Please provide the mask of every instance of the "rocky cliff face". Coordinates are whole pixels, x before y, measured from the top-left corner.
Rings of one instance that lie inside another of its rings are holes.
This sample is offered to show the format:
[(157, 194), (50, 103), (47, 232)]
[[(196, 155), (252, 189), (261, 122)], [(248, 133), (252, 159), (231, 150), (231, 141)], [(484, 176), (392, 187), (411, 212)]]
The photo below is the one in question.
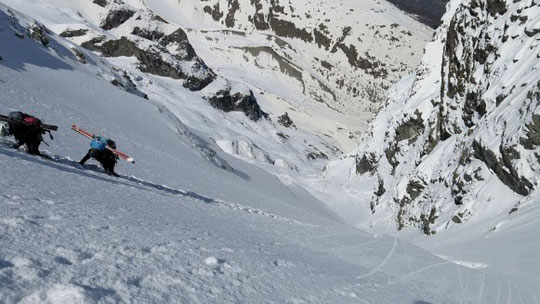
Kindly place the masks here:
[(343, 174), (340, 164), (348, 163), (356, 169), (348, 184), (370, 184), (371, 196), (362, 201), (370, 206), (374, 217), (387, 215), (395, 222), (398, 229), (410, 226), (418, 227), (427, 234), (475, 219), (492, 212), (517, 212), (521, 204), (540, 201), (538, 186), (540, 179), (540, 148), (539, 144), (540, 100), (540, 56), (539, 37), (540, 7), (537, 0), (456, 0), (450, 2), (450, 9), (436, 35), (435, 41), (428, 44), (422, 66), (415, 77), (408, 77), (392, 88), (389, 99), (375, 120), (371, 131), (354, 153), (329, 166), (329, 175)]

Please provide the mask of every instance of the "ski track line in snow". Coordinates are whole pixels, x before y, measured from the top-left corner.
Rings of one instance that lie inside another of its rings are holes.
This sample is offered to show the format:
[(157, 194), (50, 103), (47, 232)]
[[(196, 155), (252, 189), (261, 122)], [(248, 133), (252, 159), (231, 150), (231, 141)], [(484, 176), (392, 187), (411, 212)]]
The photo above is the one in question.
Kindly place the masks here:
[(405, 243), (402, 243), (402, 247), (405, 254), (406, 259), (408, 266), (409, 271), (413, 272), (412, 271), (412, 269), (410, 261), (410, 257), (407, 250)]
[(465, 290), (464, 286), (463, 281), (461, 270), (458, 266), (457, 268), (459, 280), (462, 296), (463, 300), (465, 297)]
[(480, 303), (481, 301), (484, 289), (485, 281), (485, 276), (487, 275), (483, 274), (482, 276), (481, 283), (479, 290), (478, 299), (476, 300)]
[(512, 292), (510, 282), (507, 282), (508, 294), (507, 300), (507, 304), (512, 304), (512, 300), (511, 302), (512, 296)]
[(393, 283), (397, 283), (398, 281), (402, 281), (409, 277), (422, 272), (430, 269), (433, 268), (449, 264), (452, 264), (452, 262), (446, 261), (444, 262), (442, 262), (426, 266), (421, 268), (414, 271), (412, 271), (394, 281), (390, 282)]
[[(523, 291), (529, 292), (532, 294), (535, 303), (538, 303), (538, 299), (536, 295), (533, 290), (532, 290), (527, 286), (522, 286), (526, 289)], [(520, 302), (524, 301), (522, 295), (522, 288), (519, 287), (521, 286), (516, 283), (514, 281), (513, 283), (518, 291), (519, 296), (520, 298)]]
[(201, 201), (207, 204), (212, 204), (237, 211), (242, 211), (250, 214), (257, 215), (302, 226), (311, 227), (315, 227), (315, 225), (310, 224), (283, 217), (260, 209), (248, 207), (240, 204), (212, 198), (196, 193), (179, 189), (174, 189), (164, 185), (160, 185), (144, 180), (132, 175), (130, 176), (120, 175), (121, 178), (146, 186), (177, 195), (181, 195)]
[(380, 271), (393, 255), (397, 246), (398, 242), (398, 238), (394, 238), (394, 242), (393, 245), (388, 254), (382, 262), (376, 267), (367, 273), (356, 277), (356, 279), (362, 279), (373, 275), (377, 272)]
[(481, 269), (489, 267), (490, 263), (492, 262), (486, 263), (474, 262), (466, 261), (462, 261), (454, 259), (451, 257), (444, 255), (436, 255), (440, 258), (461, 266), (471, 269)]
[[(260, 216), (301, 226), (310, 227), (316, 227), (314, 225), (283, 217), (260, 209), (249, 207), (239, 204), (218, 199), (214, 199), (194, 192), (171, 188), (165, 185), (161, 185), (144, 180), (132, 175), (130, 176), (119, 174), (120, 176), (115, 181), (114, 177), (99, 176), (106, 173), (102, 169), (95, 165), (88, 165), (82, 166), (77, 162), (67, 157), (58, 156), (47, 151), (43, 151), (43, 157), (31, 155), (25, 153), (6, 146), (9, 146), (14, 143), (0, 139), (0, 141), (3, 145), (0, 149), (0, 153), (9, 157), (16, 157), (31, 162), (52, 167), (70, 173), (77, 174), (102, 181), (136, 188), (142, 190), (158, 193), (152, 189), (174, 195), (180, 195), (209, 204), (215, 205), (237, 211), (241, 211), (253, 215)], [(73, 167), (69, 169), (60, 166)], [(144, 188), (139, 186), (149, 187), (153, 189)], [(131, 183), (121, 182), (121, 180), (127, 181)], [(136, 186), (130, 183), (141, 185)], [(52, 166), (53, 162), (57, 165)]]
[(497, 300), (495, 304), (499, 304), (500, 303), (501, 289), (500, 282), (497, 282)]

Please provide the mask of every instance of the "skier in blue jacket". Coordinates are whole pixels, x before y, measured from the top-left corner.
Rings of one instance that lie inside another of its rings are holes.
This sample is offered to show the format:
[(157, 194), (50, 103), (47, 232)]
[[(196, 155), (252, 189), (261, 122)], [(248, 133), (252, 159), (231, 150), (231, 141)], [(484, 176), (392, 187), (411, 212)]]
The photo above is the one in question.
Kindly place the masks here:
[(116, 176), (120, 176), (114, 172), (114, 168), (117, 162), (118, 156), (106, 148), (108, 146), (113, 149), (116, 149), (116, 145), (114, 141), (105, 137), (100, 136), (96, 136), (90, 143), (91, 148), (81, 161), (79, 162), (82, 166), (88, 159), (92, 158), (96, 159), (103, 167), (106, 172), (111, 175)]

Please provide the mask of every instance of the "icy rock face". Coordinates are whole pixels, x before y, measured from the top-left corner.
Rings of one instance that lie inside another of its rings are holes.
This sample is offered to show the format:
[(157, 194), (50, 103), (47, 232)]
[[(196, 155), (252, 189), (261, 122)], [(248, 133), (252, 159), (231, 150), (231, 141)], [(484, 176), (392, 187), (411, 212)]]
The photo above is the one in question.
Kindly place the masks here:
[(88, 31), (87, 29), (69, 30), (70, 29), (66, 30), (59, 35), (62, 37), (68, 38), (72, 37), (76, 37), (85, 35)]
[(107, 0), (94, 0), (93, 3), (98, 5), (104, 7), (107, 5)]
[[(375, 120), (369, 135), (364, 138), (354, 154), (344, 157), (341, 162), (349, 161), (350, 157), (357, 159), (354, 183), (370, 183), (373, 194), (369, 202), (373, 213), (392, 213), (399, 229), (408, 226), (417, 226), (427, 234), (461, 223), (490, 207), (517, 208), (522, 202), (540, 199), (538, 184), (540, 180), (540, 147), (539, 143), (540, 109), (540, 73), (538, 25), (540, 21), (540, 7), (537, 0), (458, 0), (450, 2), (450, 9), (436, 35), (435, 41), (428, 44), (422, 65), (416, 76), (406, 78), (391, 89), (389, 99)], [(330, 164), (329, 174), (339, 175), (338, 166)]]

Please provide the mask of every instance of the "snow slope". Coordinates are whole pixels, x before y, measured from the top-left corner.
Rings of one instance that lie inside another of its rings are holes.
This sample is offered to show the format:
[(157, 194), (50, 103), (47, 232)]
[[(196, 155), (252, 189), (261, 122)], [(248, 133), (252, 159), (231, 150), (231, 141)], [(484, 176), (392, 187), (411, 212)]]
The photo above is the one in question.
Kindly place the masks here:
[[(325, 159), (306, 160), (309, 154), (323, 155), (332, 158), (353, 147), (382, 101), (387, 88), (403, 75), (412, 72), (419, 61), (423, 45), (429, 38), (432, 31), (386, 2), (369, 1), (360, 3), (356, 1), (333, 5), (318, 1), (304, 1), (285, 6), (294, 8), (277, 16), (278, 7), (284, 6), (275, 1), (264, 10), (277, 10), (272, 14), (309, 32), (312, 37), (316, 31), (325, 38), (323, 44), (313, 39), (305, 41), (296, 37), (287, 37), (285, 29), (259, 30), (249, 20), (256, 7), (249, 1), (241, 1), (239, 10), (229, 12), (226, 4), (220, 3), (225, 15), (231, 14), (234, 26), (217, 21), (203, 10), (206, 6), (215, 4), (201, 1), (102, 1), (104, 6), (86, 0), (20, 1), (4, 0), (3, 2), (35, 18), (57, 34), (72, 32), (67, 39), (78, 45), (85, 45), (99, 53), (99, 43), (88, 46), (88, 42), (96, 39), (117, 40), (123, 37), (135, 42), (140, 49), (159, 52), (165, 60), (189, 72), (195, 64), (174, 58), (183, 53), (171, 51), (172, 47), (160, 48), (154, 36), (150, 37), (134, 33), (136, 28), (155, 33), (169, 34), (179, 28), (184, 30), (197, 56), (218, 77), (202, 91), (187, 92), (178, 86), (179, 81), (153, 75), (140, 70), (134, 58), (110, 57), (106, 59), (127, 74), (142, 92), (167, 104), (189, 126), (208, 124), (209, 128), (202, 131), (229, 145), (247, 144), (250, 148), (270, 157), (254, 158), (248, 151), (234, 155), (259, 163), (263, 166), (278, 164), (274, 171), (280, 171), (281, 167), (302, 171), (321, 170)], [(226, 115), (209, 107), (206, 98), (227, 87), (245, 94), (251, 89), (258, 103), (271, 121), (261, 121), (257, 125), (234, 114)], [(120, 10), (135, 12), (132, 17), (114, 28), (103, 27), (103, 23), (113, 12)], [(294, 129), (282, 127), (277, 121), (286, 112), (296, 124)], [(179, 99), (186, 101), (173, 109)], [(196, 75), (205, 73), (198, 69)], [(76, 34), (79, 29), (86, 32)]]
[[(422, 64), (416, 74), (404, 78), (390, 90), (388, 100), (374, 121), (368, 134), (352, 152), (329, 164), (326, 171), (326, 182), (313, 181), (321, 199), (332, 202), (336, 211), (355, 226), (398, 235), (454, 261), (468, 261), (469, 265), (483, 267), (485, 271), (501, 277), (507, 277), (520, 286), (529, 286), (532, 294), (538, 296), (540, 264), (532, 252), (539, 251), (538, 222), (540, 195), (539, 184), (540, 178), (538, 129), (540, 90), (539, 32), (540, 8), (537, 1), (480, 1), (452, 0), (432, 43), (428, 43)], [(330, 200), (329, 193), (341, 193), (340, 197)], [(419, 231), (431, 237), (418, 236)]]
[[(121, 41), (126, 36), (148, 55), (145, 59), (151, 68), (157, 66), (158, 73), (162, 72), (161, 67), (166, 71), (160, 75), (142, 71), (140, 62), (133, 56), (124, 56), (100, 58), (93, 56), (93, 52), (80, 48), (76, 48), (84, 58), (80, 64), (94, 64), (88, 58), (98, 63), (104, 63), (95, 67), (95, 73), (114, 83), (121, 82), (124, 87), (134, 90), (167, 107), (174, 116), (181, 117), (186, 126), (196, 126), (201, 133), (212, 139), (227, 151), (233, 151), (235, 156), (248, 161), (258, 163), (263, 167), (292, 174), (303, 170), (308, 171), (323, 167), (325, 160), (320, 158), (308, 159), (308, 154), (330, 156), (339, 153), (336, 140), (315, 130), (300, 126), (296, 128), (287, 128), (277, 123), (278, 117), (284, 112), (271, 112), (271, 120), (261, 118), (257, 121), (252, 120), (239, 110), (227, 113), (213, 107), (207, 99), (223, 89), (232, 90), (231, 95), (238, 91), (249, 96), (249, 89), (253, 90), (256, 99), (254, 105), (260, 104), (265, 112), (271, 110), (264, 98), (264, 93), (244, 82), (234, 79), (225, 78), (223, 74), (215, 75), (212, 82), (203, 87), (198, 86), (185, 89), (186, 80), (167, 77), (166, 75), (178, 76), (166, 63), (181, 71), (191, 71), (191, 66), (204, 66), (197, 55), (189, 60), (184, 60), (183, 51), (188, 51), (190, 46), (183, 48), (174, 43), (161, 45), (164, 39), (158, 42), (143, 38), (132, 33), (135, 28), (153, 30), (169, 37), (180, 29), (178, 25), (155, 20), (156, 15), (136, 2), (119, 4), (115, 3), (106, 9), (89, 1), (65, 1), (59, 0), (54, 2), (34, 1), (4, 1), (42, 21), (60, 35), (83, 30), (82, 36), (66, 37), (70, 41), (69, 48), (103, 37), (109, 42)], [(328, 112), (327, 107), (321, 104), (315, 104), (320, 113), (304, 111), (307, 116), (315, 115), (326, 122), (323, 128), (347, 123), (356, 123), (352, 118), (336, 112)], [(138, 13), (119, 26), (110, 30), (104, 30), (101, 26), (101, 22), (110, 12), (117, 10), (132, 10)], [(95, 43), (90, 48), (98, 50), (104, 43)], [(228, 146), (242, 146), (242, 149), (227, 149)], [(215, 74), (207, 66), (207, 74)], [(154, 63), (154, 58), (162, 58)]]
[(288, 0), (274, 1), (220, 0), (204, 1), (192, 0), (179, 2), (147, 0), (146, 5), (161, 16), (188, 29), (187, 33), (196, 50), (217, 72), (246, 83), (265, 95), (260, 97), (266, 110), (275, 117), (287, 111), (299, 129), (307, 129), (335, 140), (337, 148), (346, 153), (354, 146), (383, 100), (387, 89), (402, 76), (412, 72), (419, 62), (423, 46), (433, 32), (386, 1), (341, 1), (337, 3), (315, 0), (292, 1)]
[[(539, 149), (537, 135), (540, 75), (538, 35), (539, 6), (533, 1), (523, 0), (499, 5), (464, 1), (453, 1), (435, 40), (427, 45), (423, 64), (416, 76), (406, 77), (390, 90), (388, 102), (374, 122), (370, 133), (353, 152), (330, 166), (328, 175), (337, 174), (368, 186), (373, 194), (371, 212), (391, 208), (399, 213), (397, 221), (400, 228), (411, 225), (420, 227), (427, 233), (444, 230), (451, 225), (458, 225), (477, 215), (489, 216), (501, 209), (509, 211), (523, 203), (538, 200), (538, 183), (540, 179), (538, 163)], [(490, 208), (484, 208), (489, 201)]]
[[(40, 24), (0, 4), (0, 90), (2, 97), (0, 113), (23, 109), (61, 127), (50, 147), (43, 147), (51, 159), (30, 156), (9, 146), (10, 139), (0, 140), (0, 303), (259, 303), (263, 302), (312, 303), (484, 303), (523, 301), (531, 303), (535, 295), (523, 286), (513, 286), (510, 281), (445, 260), (417, 247), (392, 237), (368, 234), (345, 224), (321, 202), (294, 184), (285, 185), (264, 170), (223, 153), (209, 137), (194, 128), (188, 128), (170, 111), (151, 97), (147, 100), (110, 84), (98, 71), (110, 71), (110, 64), (53, 34), (48, 34), (48, 47), (42, 44), (43, 35), (31, 35), (29, 29)], [(114, 137), (120, 149), (136, 158), (137, 164), (119, 163), (120, 178), (109, 177), (92, 166), (82, 168), (74, 164), (88, 149), (88, 141), (68, 128), (74, 122), (96, 133)], [(72, 48), (85, 54), (88, 64), (81, 65)]]

